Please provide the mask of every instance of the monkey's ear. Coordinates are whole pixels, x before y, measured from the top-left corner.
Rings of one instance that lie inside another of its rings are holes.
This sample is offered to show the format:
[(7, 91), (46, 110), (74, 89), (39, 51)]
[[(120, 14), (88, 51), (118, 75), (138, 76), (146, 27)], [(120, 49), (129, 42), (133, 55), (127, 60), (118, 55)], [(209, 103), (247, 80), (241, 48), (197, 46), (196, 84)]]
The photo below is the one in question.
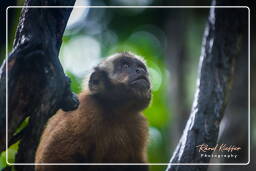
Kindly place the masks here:
[(100, 72), (96, 71), (94, 71), (91, 75), (89, 81), (89, 90), (93, 93), (98, 93), (103, 91), (104, 89), (104, 85), (102, 77), (102, 74)]

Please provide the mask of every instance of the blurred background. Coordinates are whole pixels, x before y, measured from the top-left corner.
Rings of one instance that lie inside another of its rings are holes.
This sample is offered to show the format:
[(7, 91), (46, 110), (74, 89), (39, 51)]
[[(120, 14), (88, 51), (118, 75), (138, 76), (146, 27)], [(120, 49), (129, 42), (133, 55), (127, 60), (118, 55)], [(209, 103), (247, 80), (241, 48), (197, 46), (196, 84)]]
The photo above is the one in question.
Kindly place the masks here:
[[(82, 81), (103, 58), (118, 52), (129, 51), (141, 56), (146, 60), (151, 78), (153, 98), (150, 106), (146, 109), (144, 113), (149, 122), (150, 128), (150, 136), (148, 148), (148, 158), (150, 163), (168, 163), (182, 133), (191, 108), (196, 85), (197, 72), (202, 40), (205, 26), (206, 27), (209, 10), (208, 8), (129, 8), (121, 7), (119, 8), (74, 8), (67, 25), (60, 53), (60, 59), (65, 72), (72, 79), (72, 89), (75, 93), (79, 93), (82, 89)], [(230, 160), (212, 160), (212, 162), (225, 162), (248, 163), (248, 47), (247, 40), (242, 43), (242, 51), (240, 56), (238, 56), (237, 66), (235, 73), (234, 84), (224, 118), (221, 124), (219, 142), (239, 146), (243, 149), (239, 154), (239, 159), (234, 161)], [(163, 5), (165, 2), (154, 0), (136, 0), (132, 1), (126, 0), (76, 0), (76, 6), (82, 6), (92, 5), (96, 6), (115, 5), (121, 6), (128, 5), (142, 6), (153, 5)], [(11, 5), (24, 5), (24, 0), (10, 0), (1, 2), (0, 49), (0, 65), (5, 57), (5, 7)], [(11, 51), (20, 12), (20, 9), (10, 9), (8, 12), (8, 50)], [(240, 166), (215, 166), (209, 168), (210, 171), (234, 170), (241, 170)], [(15, 162), (15, 154), (18, 148), (18, 143), (10, 147), (9, 152), (9, 162)], [(0, 157), (0, 170), (6, 166), (4, 152)], [(166, 166), (151, 166), (151, 171), (163, 170), (167, 167)], [(251, 122), (252, 126), (252, 130), (256, 130), (256, 120)], [(255, 94), (251, 94), (252, 102), (255, 106)], [(251, 143), (251, 148), (255, 148), (255, 133), (252, 145)], [(210, 5), (212, 1), (206, 0), (203, 5)], [(249, 167), (243, 167), (243, 170), (253, 170)], [(173, 0), (173, 4), (182, 5), (177, 1)], [(255, 163), (255, 157), (250, 161)], [(25, 121), (22, 127), (26, 125)]]

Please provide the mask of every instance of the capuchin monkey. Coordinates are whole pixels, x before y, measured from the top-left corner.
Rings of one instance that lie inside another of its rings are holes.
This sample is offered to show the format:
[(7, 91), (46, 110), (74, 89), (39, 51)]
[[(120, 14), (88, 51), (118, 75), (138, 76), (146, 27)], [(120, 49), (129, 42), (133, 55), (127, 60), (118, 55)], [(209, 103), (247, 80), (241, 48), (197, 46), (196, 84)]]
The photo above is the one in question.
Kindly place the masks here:
[[(132, 53), (125, 52), (119, 53), (109, 57), (95, 67), (86, 84), (85, 89), (79, 96), (80, 105), (77, 110), (68, 112), (60, 110), (49, 120), (43, 133), (38, 147), (36, 152), (35, 163), (136, 163), (142, 164), (147, 162), (146, 151), (148, 135), (148, 125), (146, 119), (140, 112), (149, 105), (151, 97), (151, 87), (147, 68), (144, 61)], [(58, 171), (68, 170), (105, 171), (109, 170), (114, 171), (129, 171), (127, 170), (148, 171), (148, 165), (80, 165), (72, 166), (50, 165), (35, 165), (35, 171)]]

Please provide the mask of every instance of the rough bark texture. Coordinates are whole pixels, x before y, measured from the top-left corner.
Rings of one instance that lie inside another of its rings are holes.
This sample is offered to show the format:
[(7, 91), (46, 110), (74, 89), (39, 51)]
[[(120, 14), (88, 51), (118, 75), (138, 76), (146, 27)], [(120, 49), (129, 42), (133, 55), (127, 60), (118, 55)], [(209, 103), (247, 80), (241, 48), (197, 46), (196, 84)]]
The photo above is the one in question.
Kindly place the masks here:
[[(70, 90), (70, 83), (69, 78), (65, 76), (61, 65), (58, 58), (58, 55), (67, 21), (73, 8), (24, 8), (21, 13), (13, 49), (8, 58), (1, 67), (0, 74), (0, 122), (1, 120), (0, 128), (1, 132), (0, 137), (0, 147), (1, 151), (5, 149), (5, 135), (5, 124), (6, 102), (5, 98), (6, 84), (6, 66), (8, 69), (8, 141), (12, 140), (15, 132), (20, 123), (29, 116), (29, 123), (24, 132), (19, 146), (19, 150), (16, 159), (16, 163), (33, 163), (35, 151), (43, 128), (47, 120), (60, 108), (66, 111), (76, 109), (79, 103), (75, 95)], [(73, 6), (76, 0), (27, 0), (25, 3), (26, 6)], [(17, 170), (33, 170), (33, 166), (20, 166)]]
[[(227, 98), (231, 87), (234, 63), (236, 57), (239, 51), (239, 42), (242, 37), (241, 32), (241, 27), (247, 27), (247, 25), (242, 25), (248, 20), (247, 15), (247, 9), (235, 9), (211, 8), (208, 20), (208, 24), (205, 31), (200, 60), (199, 69), (198, 83), (191, 113), (181, 138), (171, 159), (167, 170), (172, 171), (203, 171), (207, 170), (207, 165), (196, 166), (174, 165), (170, 163), (208, 163), (210, 158), (201, 158), (200, 154), (196, 146), (203, 144), (206, 144), (211, 147), (216, 145), (219, 129), (220, 122), (223, 116), (225, 107), (227, 102)], [(222, 5), (217, 2), (217, 5)], [(212, 154), (210, 152), (206, 154)]]

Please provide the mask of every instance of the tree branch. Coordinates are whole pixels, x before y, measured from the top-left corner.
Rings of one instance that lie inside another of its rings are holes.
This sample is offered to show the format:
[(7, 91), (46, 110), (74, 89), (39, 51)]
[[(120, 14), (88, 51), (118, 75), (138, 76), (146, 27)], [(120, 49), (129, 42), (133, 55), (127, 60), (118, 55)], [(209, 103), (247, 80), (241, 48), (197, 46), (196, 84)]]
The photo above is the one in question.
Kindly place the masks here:
[[(62, 41), (62, 37), (72, 8), (28, 8), (24, 7), (22, 10), (17, 30), (13, 49), (8, 58), (1, 67), (0, 78), (0, 92), (1, 96), (0, 103), (0, 116), (1, 126), (0, 130), (5, 130), (5, 94), (6, 88), (5, 84), (6, 78), (6, 65), (8, 65), (8, 141), (12, 138), (18, 126), (26, 117), (30, 117), (28, 126), (21, 140), (18, 153), (16, 157), (16, 162), (24, 163), (28, 162), (33, 163), (35, 151), (43, 128), (49, 118), (60, 108), (66, 111), (77, 109), (79, 103), (77, 98), (70, 90), (70, 80), (64, 73), (58, 57), (59, 52)], [(54, 0), (27, 0), (25, 6), (73, 6), (76, 0)], [(0, 138), (1, 140), (5, 139), (5, 133), (1, 131)], [(4, 150), (4, 141), (0, 142), (1, 151)], [(24, 166), (22, 170), (31, 170), (34, 168)]]
[[(220, 122), (223, 116), (229, 92), (231, 88), (235, 58), (239, 52), (239, 43), (242, 36), (241, 33), (241, 27), (247, 27), (242, 23), (247, 21), (247, 9), (211, 8), (207, 26), (205, 31), (200, 60), (198, 82), (192, 109), (190, 116), (188, 120), (182, 136), (171, 159), (167, 170), (172, 171), (203, 171), (207, 170), (207, 166), (191, 166), (173, 165), (170, 163), (208, 163), (210, 158), (202, 158), (199, 153), (197, 146), (202, 144), (206, 144), (211, 147), (216, 145), (219, 129)], [(211, 154), (211, 152), (207, 152), (206, 154)]]

